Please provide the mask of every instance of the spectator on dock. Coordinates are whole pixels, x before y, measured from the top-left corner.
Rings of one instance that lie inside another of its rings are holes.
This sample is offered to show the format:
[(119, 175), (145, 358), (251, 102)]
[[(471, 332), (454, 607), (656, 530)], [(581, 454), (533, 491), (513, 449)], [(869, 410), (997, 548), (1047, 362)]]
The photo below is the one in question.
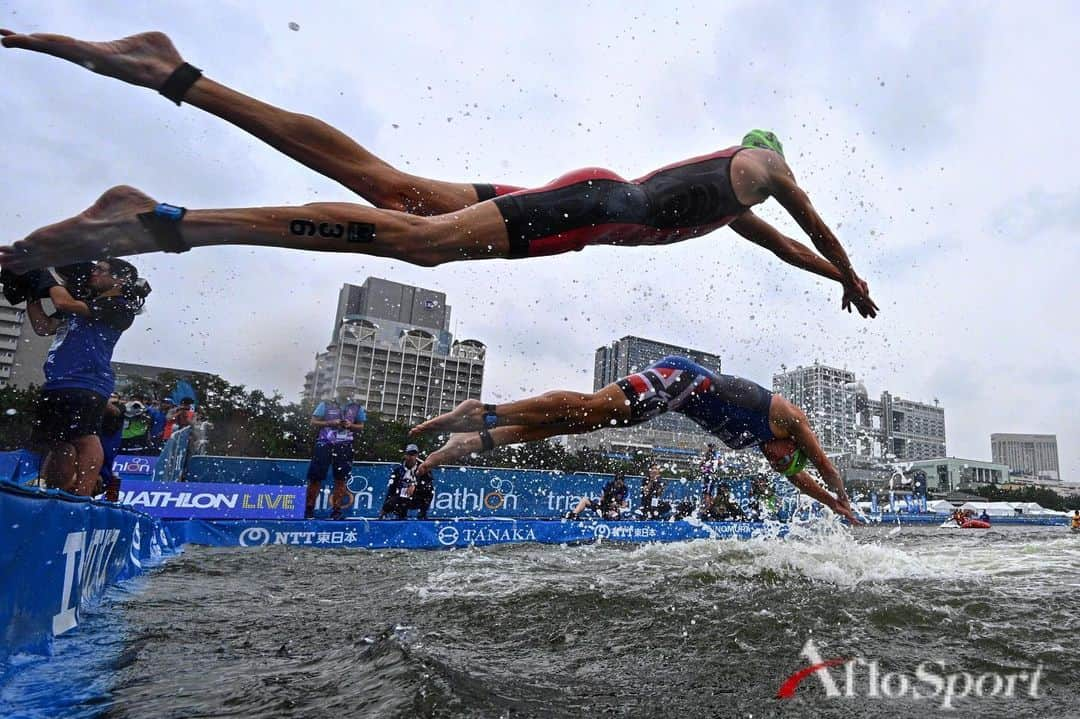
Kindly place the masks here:
[(150, 445), (150, 431), (152, 420), (144, 403), (137, 400), (133, 400), (125, 403), (120, 451), (125, 454), (140, 455), (148, 452)]
[(647, 474), (642, 484), (640, 513), (642, 519), (659, 519), (667, 515), (671, 510), (671, 504), (661, 499), (667, 483), (663, 478), (662, 480), (660, 466), (653, 464), (648, 467)]
[(164, 443), (164, 435), (167, 418), (169, 413), (174, 406), (174, 401), (170, 398), (166, 397), (159, 400), (156, 404), (148, 405), (147, 412), (151, 419), (149, 439), (149, 448), (152, 453), (159, 454)]
[(195, 411), (194, 398), (190, 397), (182, 397), (180, 405), (169, 411), (166, 417), (166, 425), (163, 434), (163, 440), (167, 440), (177, 431), (194, 423), (195, 419)]
[(574, 509), (565, 515), (566, 519), (576, 520), (587, 509), (598, 513), (601, 519), (610, 520), (616, 520), (620, 518), (622, 511), (628, 507), (628, 490), (623, 473), (615, 473), (614, 478), (603, 486), (600, 499), (596, 500), (588, 496), (582, 497)]
[(718, 489), (712, 503), (707, 511), (703, 513), (703, 518), (715, 521), (726, 521), (746, 519), (744, 511), (731, 497), (729, 489), (726, 485), (721, 485)]
[(331, 520), (339, 520), (344, 518), (348, 482), (351, 475), (354, 456), (353, 444), (356, 433), (363, 430), (366, 420), (366, 411), (360, 404), (350, 401), (343, 405), (335, 400), (327, 400), (319, 404), (314, 411), (310, 423), (318, 429), (313, 455), (308, 469), (305, 511), (305, 518), (313, 518), (316, 501), (328, 471), (332, 470), (334, 482), (331, 498)]
[(427, 512), (434, 495), (433, 483), (430, 471), (426, 472), (419, 472), (421, 463), (418, 445), (410, 444), (405, 448), (403, 461), (392, 468), (388, 483), (386, 496), (378, 519), (384, 519), (391, 515), (400, 520), (406, 519), (411, 508), (419, 510), (419, 519), (427, 519)]

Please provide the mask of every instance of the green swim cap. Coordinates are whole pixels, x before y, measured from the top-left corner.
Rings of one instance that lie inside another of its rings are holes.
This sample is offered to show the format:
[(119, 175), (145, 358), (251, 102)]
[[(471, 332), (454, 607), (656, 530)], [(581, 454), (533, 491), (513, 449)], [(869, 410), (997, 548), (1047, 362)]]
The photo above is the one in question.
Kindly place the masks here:
[(772, 150), (784, 157), (784, 153), (782, 144), (774, 133), (770, 131), (758, 129), (753, 129), (746, 134), (742, 140), (742, 146)]
[(807, 463), (807, 456), (803, 449), (799, 448), (791, 455), (791, 460), (787, 467), (782, 473), (784, 477), (791, 477), (797, 474), (803, 470)]

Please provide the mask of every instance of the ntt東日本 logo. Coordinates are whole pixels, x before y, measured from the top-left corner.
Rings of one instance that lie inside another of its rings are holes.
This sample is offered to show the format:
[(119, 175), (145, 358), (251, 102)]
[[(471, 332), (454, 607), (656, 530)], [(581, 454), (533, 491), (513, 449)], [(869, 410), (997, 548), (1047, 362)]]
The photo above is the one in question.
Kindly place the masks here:
[(239, 544), (246, 547), (263, 546), (269, 542), (271, 534), (269, 530), (263, 527), (253, 526), (244, 529), (239, 536)]

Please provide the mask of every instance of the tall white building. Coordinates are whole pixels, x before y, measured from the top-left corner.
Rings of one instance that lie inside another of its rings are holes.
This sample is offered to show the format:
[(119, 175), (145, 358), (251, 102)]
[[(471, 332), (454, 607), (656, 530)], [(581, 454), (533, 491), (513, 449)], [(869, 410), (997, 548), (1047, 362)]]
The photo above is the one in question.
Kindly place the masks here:
[(884, 390), (878, 400), (870, 399), (864, 385), (852, 372), (816, 363), (809, 367), (801, 367), (774, 375), (772, 388), (806, 411), (813, 428), (827, 453), (848, 455), (852, 461), (887, 459), (901, 461), (921, 460), (946, 456), (946, 439), (944, 409), (936, 403), (930, 404), (904, 399)]
[(477, 340), (454, 341), (449, 329), (451, 309), (444, 293), (369, 277), (362, 286), (345, 284), (341, 290), (330, 344), (325, 351), (316, 355), (316, 367), (305, 376), (303, 399), (313, 402), (348, 394), (357, 397), (367, 410), (398, 421), (414, 422), (449, 410), (465, 399), (479, 399), (481, 395), (486, 347)]
[(995, 433), (990, 436), (993, 461), (1007, 465), (1012, 471), (1030, 476), (1046, 478), (1056, 480), (1060, 479), (1056, 434), (1023, 434)]
[(858, 386), (853, 372), (816, 363), (809, 367), (801, 367), (773, 375), (773, 389), (804, 410), (824, 450), (828, 453), (847, 453), (858, 454), (856, 439), (856, 398)]
[(34, 333), (25, 311), (8, 303), (0, 296), (0, 388), (11, 386), (23, 389), (32, 384), (40, 386), (44, 383), (43, 364), (52, 341), (52, 337), (39, 337)]
[(944, 409), (937, 404), (930, 404), (903, 399), (884, 391), (879, 402), (870, 404), (878, 409), (875, 413), (880, 419), (880, 441), (887, 454), (891, 454), (899, 460), (924, 460), (946, 456), (945, 427)]

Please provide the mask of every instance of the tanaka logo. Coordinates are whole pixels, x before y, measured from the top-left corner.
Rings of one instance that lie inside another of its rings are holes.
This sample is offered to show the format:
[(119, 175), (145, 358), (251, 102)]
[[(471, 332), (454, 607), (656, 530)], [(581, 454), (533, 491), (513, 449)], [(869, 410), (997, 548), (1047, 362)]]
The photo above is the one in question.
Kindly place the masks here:
[[(817, 676), (829, 698), (846, 697), (861, 697), (875, 699), (897, 699), (932, 700), (938, 702), (941, 709), (953, 710), (955, 701), (966, 698), (1014, 698), (1024, 691), (1032, 698), (1041, 698), (1038, 686), (1042, 676), (1042, 663), (1033, 671), (1022, 671), (1011, 673), (986, 672), (978, 675), (963, 671), (946, 673), (946, 662), (938, 660), (922, 661), (910, 672), (882, 672), (877, 659), (870, 660), (860, 657), (823, 659), (813, 640), (807, 640), (800, 655), (810, 664), (790, 675), (778, 689), (777, 698), (788, 699), (794, 695), (800, 683), (812, 676)], [(842, 688), (837, 683), (829, 669), (843, 666)]]
[(438, 539), (441, 544), (448, 546), (454, 545), (458, 542), (459, 536), (458, 530), (452, 526), (444, 526), (438, 530)]

